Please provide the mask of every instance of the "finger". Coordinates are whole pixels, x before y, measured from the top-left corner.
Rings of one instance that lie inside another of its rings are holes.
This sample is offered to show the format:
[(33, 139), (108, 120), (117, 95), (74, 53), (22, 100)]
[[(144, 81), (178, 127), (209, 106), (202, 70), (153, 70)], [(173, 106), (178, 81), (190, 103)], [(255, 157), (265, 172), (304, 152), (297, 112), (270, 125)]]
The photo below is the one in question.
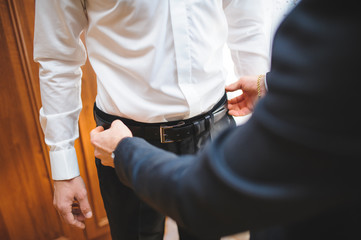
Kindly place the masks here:
[(85, 226), (84, 222), (77, 220), (74, 215), (71, 212), (63, 215), (62, 215), (64, 220), (69, 224), (78, 228), (83, 229), (85, 228)]
[(96, 139), (99, 133), (103, 132), (104, 130), (105, 129), (101, 126), (99, 126), (95, 128), (90, 132), (90, 141), (93, 146), (96, 146)]
[(82, 213), (78, 215), (74, 215), (75, 219), (80, 222), (84, 223), (85, 219), (86, 219), (84, 215)]
[(243, 116), (241, 112), (242, 111), (236, 110), (231, 110), (227, 113), (229, 113), (229, 115), (236, 117)]
[(114, 168), (114, 160), (110, 155), (108, 156), (104, 156), (101, 160), (102, 165), (112, 167)]
[(235, 110), (229, 110), (228, 113), (229, 115), (237, 117), (238, 116)]
[(102, 126), (97, 126), (97, 127), (92, 130), (91, 130), (90, 134), (91, 138), (94, 134), (99, 133), (105, 130), (104, 129)]
[(77, 194), (76, 199), (78, 200), (81, 212), (84, 216), (86, 218), (90, 218), (92, 217), (92, 213), (90, 205), (88, 199), (86, 190), (84, 189)]
[(244, 100), (244, 96), (242, 93), (242, 95), (235, 97), (227, 101), (229, 102), (227, 103), (234, 104), (238, 103)]
[(246, 109), (248, 112), (249, 108), (245, 102), (239, 102), (241, 103), (233, 104), (228, 104), (228, 109), (231, 110), (240, 111), (244, 112)]
[(231, 115), (236, 117), (245, 116), (249, 114), (253, 112), (248, 108), (243, 108), (239, 109), (239, 108), (237, 109), (233, 109), (228, 112), (230, 116)]
[(85, 227), (84, 223), (81, 222), (77, 220), (72, 212), (72, 203), (68, 203), (58, 207), (58, 211), (59, 213), (62, 217), (65, 222), (69, 224), (82, 229)]
[(230, 111), (236, 111), (237, 111), (237, 112), (241, 110), (242, 108), (237, 105), (232, 105), (228, 107), (230, 113)]
[(95, 157), (99, 159), (100, 159), (101, 155), (100, 152), (97, 147), (95, 147), (94, 154)]
[(225, 90), (228, 92), (231, 92), (241, 89), (241, 85), (238, 80), (237, 82), (235, 82), (227, 86), (226, 86)]
[(104, 166), (108, 166), (108, 167), (112, 165), (108, 163), (110, 162), (103, 160), (101, 160), (101, 164)]

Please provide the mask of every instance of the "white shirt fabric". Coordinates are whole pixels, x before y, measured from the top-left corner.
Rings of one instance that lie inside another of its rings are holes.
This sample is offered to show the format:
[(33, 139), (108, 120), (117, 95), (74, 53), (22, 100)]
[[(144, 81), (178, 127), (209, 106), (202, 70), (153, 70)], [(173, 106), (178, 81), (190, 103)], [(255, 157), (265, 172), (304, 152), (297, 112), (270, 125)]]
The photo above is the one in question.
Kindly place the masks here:
[[(80, 68), (88, 58), (97, 76), (97, 90), (96, 105), (104, 112), (142, 122), (162, 122), (189, 118), (207, 112), (224, 94), (225, 81), (227, 73), (223, 63), (223, 47), (226, 42), (230, 49), (237, 76), (263, 74), (268, 70), (269, 52), (269, 30), (265, 27), (268, 20), (266, 12), (268, 0), (93, 0), (87, 0), (86, 14), (83, 7), (84, 0), (36, 0), (34, 44), (34, 60), (40, 64), (39, 74), (42, 104), (40, 111), (40, 120), (45, 136), (46, 143), (50, 148), (50, 157), (53, 180), (70, 179), (79, 175), (79, 170), (73, 142), (78, 138), (78, 119), (82, 106), (80, 93), (82, 72)], [(86, 49), (80, 38), (84, 31)]]

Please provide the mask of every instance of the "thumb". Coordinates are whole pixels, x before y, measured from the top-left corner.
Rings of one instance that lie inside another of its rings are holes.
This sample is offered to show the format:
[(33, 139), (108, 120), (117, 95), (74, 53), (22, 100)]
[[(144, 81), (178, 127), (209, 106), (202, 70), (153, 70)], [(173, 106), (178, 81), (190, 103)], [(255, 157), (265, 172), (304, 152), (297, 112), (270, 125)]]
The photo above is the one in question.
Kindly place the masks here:
[(93, 146), (95, 145), (95, 142), (96, 136), (100, 133), (104, 131), (104, 128), (101, 126), (99, 126), (95, 128), (90, 132), (90, 141)]
[(227, 92), (231, 92), (241, 89), (241, 85), (239, 81), (235, 82), (227, 86), (226, 87), (225, 89)]
[(122, 127), (126, 125), (121, 121), (122, 120), (117, 119), (118, 120), (114, 120), (111, 125), (111, 128), (115, 127), (119, 127), (117, 128)]
[(113, 121), (111, 125), (111, 128), (114, 127), (118, 126), (122, 124), (122, 121), (118, 119), (117, 119)]

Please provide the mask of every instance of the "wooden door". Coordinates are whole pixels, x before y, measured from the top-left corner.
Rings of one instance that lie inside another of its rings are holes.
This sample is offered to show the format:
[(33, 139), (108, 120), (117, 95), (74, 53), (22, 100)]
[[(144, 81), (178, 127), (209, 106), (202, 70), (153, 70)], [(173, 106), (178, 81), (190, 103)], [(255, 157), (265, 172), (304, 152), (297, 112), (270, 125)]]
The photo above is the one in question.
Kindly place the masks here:
[(83, 109), (80, 116), (80, 138), (75, 142), (81, 174), (87, 186), (89, 197), (94, 214), (93, 218), (86, 221), (86, 227), (84, 231), (71, 227), (63, 222), (52, 204), (53, 186), (50, 171), (48, 149), (44, 142), (44, 138), (39, 121), (39, 110), (41, 106), (38, 76), (38, 65), (33, 62), (33, 40), (35, 0), (0, 0), (0, 134), (0, 239), (8, 239), (21, 240), (34, 239), (38, 240), (45, 239), (110, 239), (108, 223), (100, 195), (92, 147), (89, 140), (89, 132), (95, 125), (92, 115), (92, 109), (96, 93), (96, 78), (88, 62), (83, 68), (83, 80), (82, 89)]

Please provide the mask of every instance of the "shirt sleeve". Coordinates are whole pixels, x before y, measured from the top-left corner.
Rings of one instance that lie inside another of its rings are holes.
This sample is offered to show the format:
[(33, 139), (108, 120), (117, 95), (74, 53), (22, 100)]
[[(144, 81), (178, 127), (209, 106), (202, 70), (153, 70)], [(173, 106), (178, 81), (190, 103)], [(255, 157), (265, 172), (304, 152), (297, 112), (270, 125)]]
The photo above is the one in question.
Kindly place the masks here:
[(87, 19), (81, 1), (76, 1), (66, 0), (62, 1), (50, 0), (36, 0), (34, 36), (34, 61), (39, 63), (39, 75), (42, 106), (40, 110), (40, 121), (45, 137), (45, 142), (50, 148), (50, 157), (52, 173), (52, 178), (55, 180), (71, 179), (79, 175), (79, 169), (74, 144), (79, 135), (78, 130), (78, 122), (79, 114), (82, 108), (81, 97), (81, 80), (82, 72), (80, 67), (86, 62), (86, 53), (85, 48), (80, 38), (81, 33), (87, 24)]
[(271, 22), (270, 15), (270, 1), (266, 0), (223, 0), (223, 6), (229, 29), (227, 43), (230, 50), (232, 59), (234, 63), (235, 76), (238, 78), (244, 75), (253, 75), (264, 74), (269, 70), (270, 46), (271, 42), (270, 35)]

